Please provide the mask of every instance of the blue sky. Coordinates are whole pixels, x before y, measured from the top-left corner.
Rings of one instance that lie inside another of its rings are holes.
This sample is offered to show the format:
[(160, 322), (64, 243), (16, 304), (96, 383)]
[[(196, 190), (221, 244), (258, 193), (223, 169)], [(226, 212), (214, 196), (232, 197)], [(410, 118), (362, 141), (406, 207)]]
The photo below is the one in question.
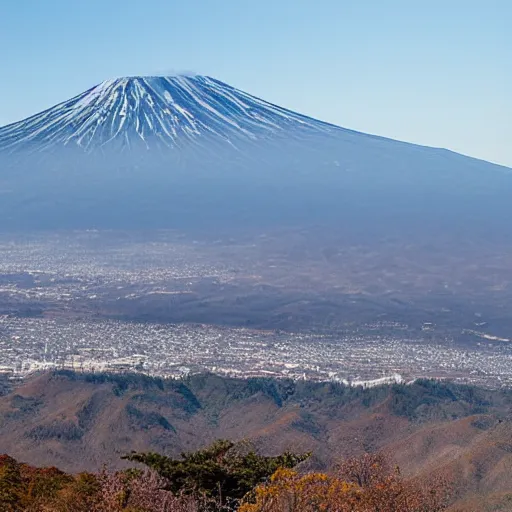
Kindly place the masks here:
[(168, 74), (185, 71), (211, 75), (267, 100), (298, 111), (349, 128), (427, 145), (446, 147), (473, 156), (512, 166), (512, 0), (180, 0), (91, 0), (76, 2), (69, 0), (0, 1), (0, 125), (11, 123), (66, 99), (107, 78), (127, 75)]

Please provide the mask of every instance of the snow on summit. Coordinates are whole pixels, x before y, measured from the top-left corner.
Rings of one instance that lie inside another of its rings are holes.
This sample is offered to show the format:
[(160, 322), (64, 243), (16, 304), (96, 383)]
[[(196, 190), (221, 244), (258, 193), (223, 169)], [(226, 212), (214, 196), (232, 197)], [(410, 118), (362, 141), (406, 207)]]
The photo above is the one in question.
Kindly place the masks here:
[(36, 150), (58, 146), (77, 147), (90, 151), (117, 143), (127, 147), (135, 143), (151, 148), (155, 143), (159, 146), (178, 147), (183, 142), (207, 136), (222, 139), (233, 144), (239, 139), (254, 140), (266, 138), (284, 130), (287, 134), (336, 131), (341, 129), (301, 115), (269, 103), (207, 76), (184, 76), (156, 77), (129, 77), (108, 80), (69, 100), (25, 120), (0, 128), (0, 149), (14, 150), (31, 146)]

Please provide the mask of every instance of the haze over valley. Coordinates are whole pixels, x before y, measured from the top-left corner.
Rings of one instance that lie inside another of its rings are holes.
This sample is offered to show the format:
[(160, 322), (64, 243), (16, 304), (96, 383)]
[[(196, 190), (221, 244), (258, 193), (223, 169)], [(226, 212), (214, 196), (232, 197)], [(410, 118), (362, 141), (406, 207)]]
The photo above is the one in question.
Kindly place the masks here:
[(512, 327), (506, 305), (510, 299), (510, 249), (505, 245), (477, 246), (440, 242), (387, 240), (353, 243), (337, 240), (331, 234), (289, 228), (258, 234), (248, 233), (216, 238), (209, 234), (194, 238), (175, 231), (135, 232), (96, 231), (5, 235), (0, 239), (0, 338), (2, 371), (23, 376), (42, 369), (67, 368), (82, 371), (140, 371), (159, 376), (179, 376), (205, 371), (242, 376), (269, 376), (363, 382), (379, 379), (405, 381), (420, 377), (448, 378), (494, 387), (508, 386), (512, 380)]

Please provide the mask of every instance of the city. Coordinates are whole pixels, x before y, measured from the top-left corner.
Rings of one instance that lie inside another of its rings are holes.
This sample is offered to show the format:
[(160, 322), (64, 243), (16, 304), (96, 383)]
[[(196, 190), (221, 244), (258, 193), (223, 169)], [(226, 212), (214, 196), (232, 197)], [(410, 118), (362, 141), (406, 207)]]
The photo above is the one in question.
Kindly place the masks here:
[[(506, 336), (506, 325), (495, 336), (482, 314), (473, 312), (466, 318), (445, 321), (447, 308), (436, 315), (431, 311), (419, 316), (416, 310), (396, 310), (382, 314), (378, 296), (374, 300), (377, 305), (363, 316), (357, 309), (356, 295), (343, 294), (343, 301), (327, 307), (310, 292), (306, 293), (300, 279), (291, 272), (279, 271), (279, 257), (266, 255), (256, 244), (240, 243), (209, 245), (183, 239), (174, 233), (161, 233), (150, 241), (133, 237), (126, 241), (120, 234), (89, 232), (2, 240), (1, 247), (0, 280), (0, 372), (18, 378), (46, 369), (63, 368), (86, 372), (120, 372), (133, 371), (165, 377), (178, 377), (202, 371), (242, 377), (269, 376), (316, 380), (330, 380), (365, 385), (383, 382), (407, 382), (420, 377), (445, 378), (499, 388), (512, 385), (512, 344)], [(314, 292), (331, 298), (332, 302), (340, 300), (330, 288), (313, 288)], [(347, 270), (330, 266), (331, 278), (347, 279)], [(241, 308), (239, 316), (223, 315), (232, 305)], [(350, 317), (350, 307), (356, 307), (356, 317)], [(299, 260), (294, 272), (307, 264)]]
[(194, 372), (208, 371), (233, 376), (270, 376), (300, 379), (345, 381), (356, 385), (359, 381), (370, 381), (384, 377), (394, 379), (397, 373), (400, 377), (399, 381), (421, 377), (446, 378), (493, 387), (512, 386), (512, 344), (501, 344), (490, 346), (482, 343), (480, 347), (465, 350), (446, 340), (435, 345), (421, 339), (409, 339), (396, 335), (348, 334), (342, 337), (270, 332), (202, 325), (166, 325), (131, 323), (115, 321), (64, 321), (52, 319), (16, 319), (4, 317), (0, 319), (1, 372), (21, 377), (40, 370), (59, 368), (81, 371), (140, 371), (154, 376), (177, 377)]

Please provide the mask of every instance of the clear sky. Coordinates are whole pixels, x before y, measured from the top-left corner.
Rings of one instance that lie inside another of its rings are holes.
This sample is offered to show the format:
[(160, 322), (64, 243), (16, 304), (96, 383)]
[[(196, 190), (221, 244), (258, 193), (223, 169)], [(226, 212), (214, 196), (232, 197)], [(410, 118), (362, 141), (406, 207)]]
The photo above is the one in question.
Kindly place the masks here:
[(444, 147), (512, 167), (512, 0), (179, 0), (0, 0), (0, 125), (13, 122), (69, 98), (107, 78), (119, 76), (192, 72), (210, 75), (274, 103), (349, 128), (427, 145)]

